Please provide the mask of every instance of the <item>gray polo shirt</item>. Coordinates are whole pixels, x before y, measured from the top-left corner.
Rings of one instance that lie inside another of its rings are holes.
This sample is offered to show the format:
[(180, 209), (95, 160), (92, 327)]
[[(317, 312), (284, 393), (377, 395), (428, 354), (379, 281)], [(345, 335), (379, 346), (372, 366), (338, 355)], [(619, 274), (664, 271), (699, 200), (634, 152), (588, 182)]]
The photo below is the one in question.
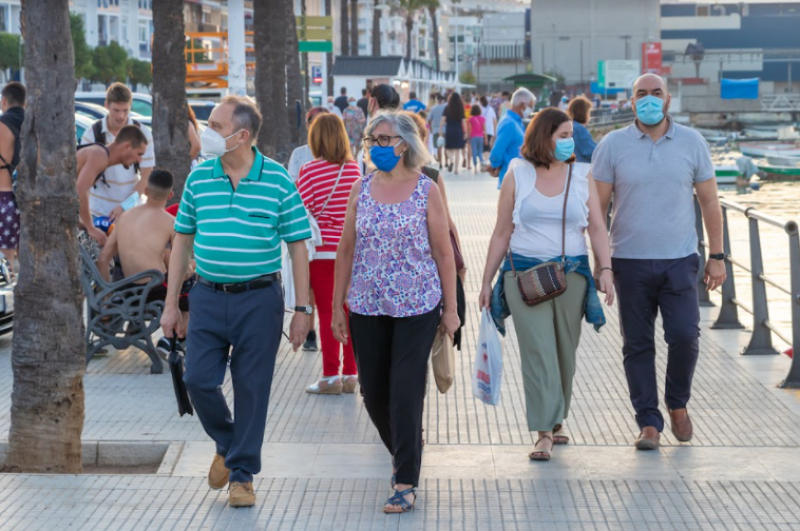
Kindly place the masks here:
[(433, 134), (440, 134), (440, 128), (441, 122), (446, 105), (443, 103), (441, 103), (431, 108), (429, 115), (428, 120), (431, 125), (431, 130)]
[(695, 215), (693, 192), (694, 184), (716, 178), (708, 146), (703, 137), (693, 129), (674, 123), (672, 119), (667, 134), (655, 142), (634, 124), (620, 130), (609, 133), (598, 145), (592, 157), (592, 175), (598, 181), (614, 185), (611, 232), (612, 256), (616, 258), (651, 259), (670, 259), (683, 258), (697, 252), (698, 241), (695, 229)]

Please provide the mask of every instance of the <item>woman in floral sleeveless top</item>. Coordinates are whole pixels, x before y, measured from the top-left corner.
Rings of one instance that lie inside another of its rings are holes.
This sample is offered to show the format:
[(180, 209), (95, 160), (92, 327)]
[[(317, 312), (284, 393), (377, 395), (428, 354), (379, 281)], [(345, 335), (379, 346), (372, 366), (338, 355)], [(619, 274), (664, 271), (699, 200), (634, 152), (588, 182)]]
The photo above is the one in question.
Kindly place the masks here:
[(420, 473), (422, 442), (422, 420), (427, 362), (438, 328), (452, 338), (460, 323), (456, 310), (456, 274), (446, 212), (438, 189), (420, 170), (430, 157), (412, 119), (399, 112), (381, 112), (372, 118), (365, 133), (365, 146), (377, 171), (356, 182), (350, 194), (344, 228), (337, 252), (332, 326), (335, 337), (344, 344), (348, 341), (344, 304), (346, 297), (350, 313), (349, 323), (366, 408), (394, 462), (392, 481), (395, 491), (382, 510), (388, 513), (405, 512), (413, 507)]

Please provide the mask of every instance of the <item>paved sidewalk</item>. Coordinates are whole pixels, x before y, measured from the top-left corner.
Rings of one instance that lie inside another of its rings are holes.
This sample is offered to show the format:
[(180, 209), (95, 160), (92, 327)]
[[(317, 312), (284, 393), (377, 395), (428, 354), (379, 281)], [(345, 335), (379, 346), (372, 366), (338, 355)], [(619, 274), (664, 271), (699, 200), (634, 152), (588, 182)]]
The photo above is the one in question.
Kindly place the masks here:
[[(0, 530), (103, 529), (309, 529), (530, 529), (539, 524), (575, 529), (781, 529), (800, 527), (800, 394), (774, 388), (788, 368), (786, 357), (743, 358), (736, 353), (745, 333), (704, 331), (691, 408), (696, 434), (691, 444), (677, 443), (666, 429), (661, 452), (641, 453), (630, 447), (636, 431), (621, 363), (621, 342), (616, 311), (607, 312), (609, 323), (599, 334), (584, 326), (572, 409), (566, 425), (573, 440), (568, 447), (557, 447), (550, 463), (532, 463), (526, 458), (535, 438), (527, 431), (517, 345), (512, 331), (504, 341), (504, 379), (500, 406), (485, 406), (471, 397), (470, 374), (479, 317), (476, 302), (486, 249), (494, 222), (497, 196), (494, 179), (463, 176), (449, 178), (448, 193), (468, 263), (468, 322), (455, 387), (445, 396), (429, 385), (425, 424), (426, 447), (418, 508), (413, 514), (386, 517), (379, 510), (388, 493), (390, 462), (357, 395), (309, 396), (302, 389), (320, 375), (320, 353), (292, 353), (285, 343), (279, 355), (267, 428), (263, 471), (257, 480), (258, 504), (252, 511), (227, 508), (225, 492), (209, 491), (203, 480), (214, 449), (195, 417), (177, 418), (169, 375), (150, 375), (146, 355), (130, 351), (91, 361), (86, 377), (87, 409), (85, 441), (159, 441), (182, 443), (179, 458), (167, 475), (111, 476), (62, 476), (0, 475)], [(10, 340), (0, 340), (0, 434), (7, 433), (12, 379), (9, 360)], [(659, 378), (663, 385), (665, 347), (659, 331)], [(703, 311), (708, 320), (717, 310)]]

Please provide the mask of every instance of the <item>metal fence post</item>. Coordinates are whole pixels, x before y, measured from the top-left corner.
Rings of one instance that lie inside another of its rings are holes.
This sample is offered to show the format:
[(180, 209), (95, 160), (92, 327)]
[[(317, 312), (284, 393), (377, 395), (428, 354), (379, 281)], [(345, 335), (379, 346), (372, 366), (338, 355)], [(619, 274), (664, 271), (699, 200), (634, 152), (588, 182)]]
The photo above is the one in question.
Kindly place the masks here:
[(742, 353), (746, 355), (757, 354), (778, 354), (777, 350), (772, 346), (771, 331), (765, 324), (769, 320), (768, 304), (766, 290), (766, 283), (759, 277), (764, 274), (764, 270), (758, 220), (749, 216), (750, 208), (744, 213), (748, 217), (751, 254), (752, 292), (753, 310), (753, 331), (750, 342)]
[(694, 201), (695, 209), (696, 229), (698, 240), (699, 267), (698, 272), (697, 286), (699, 303), (700, 307), (710, 307), (714, 306), (710, 299), (704, 280), (704, 276), (706, 261), (706, 255), (704, 243), (704, 236), (702, 212), (696, 195)]
[(800, 236), (798, 233), (798, 225), (794, 221), (787, 224), (786, 230), (789, 234), (790, 254), (791, 299), (792, 317), (792, 339), (793, 357), (789, 373), (786, 378), (779, 386), (783, 388), (800, 388)]
[[(738, 318), (738, 306), (733, 302), (736, 298), (735, 285), (735, 279), (733, 265), (729, 258), (725, 259), (726, 279), (721, 287), (722, 295), (722, 300), (719, 314), (711, 329), (744, 329)], [(727, 208), (722, 205), (723, 227), (723, 249), (726, 257), (731, 257), (731, 252), (730, 237), (727, 216)]]

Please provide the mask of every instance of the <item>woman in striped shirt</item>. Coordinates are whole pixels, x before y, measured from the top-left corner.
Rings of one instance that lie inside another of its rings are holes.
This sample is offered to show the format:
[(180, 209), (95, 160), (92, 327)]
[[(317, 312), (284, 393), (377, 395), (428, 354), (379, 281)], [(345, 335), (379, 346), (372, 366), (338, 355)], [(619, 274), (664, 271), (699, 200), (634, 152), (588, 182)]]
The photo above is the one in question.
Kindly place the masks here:
[(341, 345), (334, 337), (330, 326), (333, 312), (334, 265), (336, 252), (342, 233), (349, 194), (353, 185), (361, 176), (358, 164), (352, 157), (350, 144), (342, 119), (333, 114), (321, 114), (313, 121), (308, 134), (309, 146), (315, 159), (302, 166), (296, 185), (309, 214), (316, 219), (322, 235), (323, 245), (316, 248), (315, 258), (310, 264), (310, 284), (315, 296), (320, 322), (320, 334), (323, 362), (323, 374), (321, 379), (306, 388), (307, 392), (313, 394), (329, 394), (354, 393), (357, 382), (357, 368), (351, 344)]

